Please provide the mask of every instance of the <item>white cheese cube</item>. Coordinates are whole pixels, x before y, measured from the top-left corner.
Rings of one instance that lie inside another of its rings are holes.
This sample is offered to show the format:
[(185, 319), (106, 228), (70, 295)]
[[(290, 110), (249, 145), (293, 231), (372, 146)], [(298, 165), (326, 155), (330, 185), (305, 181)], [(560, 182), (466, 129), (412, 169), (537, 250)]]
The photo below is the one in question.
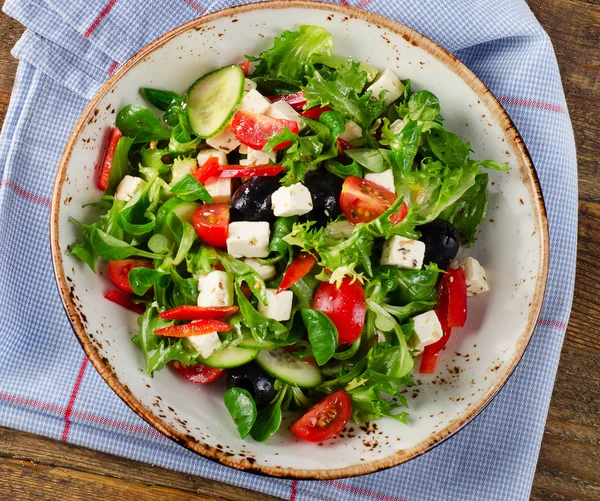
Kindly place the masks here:
[(347, 142), (351, 142), (356, 139), (362, 137), (362, 130), (360, 126), (352, 121), (346, 123), (344, 132), (338, 137)]
[(440, 340), (443, 334), (442, 327), (436, 313), (432, 310), (425, 313), (420, 314), (413, 317), (414, 324), (413, 329), (413, 333), (409, 343), (411, 348), (419, 351), (420, 352), (427, 346), (432, 344)]
[(389, 129), (392, 134), (396, 135), (400, 133), (404, 127), (404, 123), (402, 119), (396, 119), (389, 127)]
[(238, 149), (238, 151), (240, 154), (247, 155), (249, 149), (247, 145), (241, 144)]
[(202, 166), (211, 158), (217, 158), (219, 165), (227, 165), (227, 158), (226, 153), (213, 148), (209, 148), (200, 151), (197, 157), (198, 166)]
[(233, 293), (233, 279), (226, 271), (215, 270), (198, 277), (198, 306), (208, 307), (219, 306), (232, 306), (234, 298)]
[(144, 182), (141, 178), (128, 175), (125, 175), (117, 187), (114, 196), (115, 200), (119, 200), (128, 202), (132, 199), (135, 194), (142, 186)]
[(184, 343), (186, 344), (188, 349), (199, 352), (202, 357), (206, 359), (215, 351), (221, 347), (221, 340), (216, 332), (210, 332), (212, 333), (186, 337)]
[(216, 135), (207, 139), (206, 138), (206, 143), (210, 146), (225, 153), (229, 153), (238, 147), (241, 143), (237, 139), (233, 133), (231, 125), (227, 125), (223, 130)]
[(310, 191), (301, 183), (296, 183), (290, 186), (282, 186), (272, 194), (271, 198), (274, 215), (278, 217), (285, 217), (305, 214), (311, 211), (313, 207), (312, 197)]
[(380, 173), (368, 173), (363, 177), (367, 180), (377, 184), (382, 187), (394, 193), (395, 193), (394, 177), (393, 174), (392, 169), (388, 169)]
[(390, 70), (386, 69), (377, 79), (374, 83), (369, 86), (367, 90), (372, 92), (372, 98), (379, 98), (380, 92), (385, 91), (384, 99), (388, 104), (394, 101), (400, 97), (404, 91), (404, 86), (398, 77)]
[(452, 265), (453, 268), (462, 267), (465, 276), (467, 287), (467, 296), (473, 296), (485, 292), (489, 290), (489, 286), (486, 275), (486, 272), (484, 268), (475, 258), (469, 257), (455, 261)]
[(261, 221), (255, 222), (242, 221), (230, 223), (228, 227), (227, 249), (229, 254), (236, 258), (243, 257), (263, 258), (268, 256), (269, 252), (270, 227), (268, 222)]
[(240, 110), (241, 110), (256, 114), (263, 114), (271, 105), (270, 101), (260, 94), (256, 89), (252, 89), (247, 93), (243, 96), (240, 106)]
[(265, 115), (275, 118), (281, 119), (290, 120), (297, 122), (300, 129), (302, 129), (305, 127), (305, 123), (302, 119), (300, 114), (295, 110), (286, 102), (282, 100), (276, 102), (271, 104), (265, 113)]
[(252, 90), (257, 89), (257, 84), (253, 81), (250, 79), (246, 78), (245, 81), (244, 90), (245, 92), (249, 92)]
[(384, 245), (380, 263), (383, 265), (389, 265), (404, 269), (422, 269), (425, 252), (425, 244), (421, 241), (409, 239), (394, 234)]
[(353, 232), (356, 226), (346, 220), (341, 220), (339, 221), (335, 221), (327, 225), (325, 229), (325, 234), (333, 238), (348, 238)]
[(276, 160), (276, 152), (271, 152), (269, 153), (254, 149), (248, 148), (247, 153), (246, 165), (251, 166), (262, 165), (266, 165), (272, 162), (273, 164)]
[(293, 292), (288, 290), (277, 293), (277, 289), (266, 289), (267, 302), (266, 306), (259, 302), (258, 305), (258, 310), (264, 317), (280, 321), (290, 320), (293, 300)]
[(257, 259), (249, 258), (244, 259), (244, 263), (251, 267), (262, 279), (266, 282), (272, 279), (276, 276), (276, 269), (274, 265), (270, 264), (262, 265)]
[(207, 179), (204, 185), (208, 192), (212, 197), (214, 203), (225, 203), (231, 200), (232, 184), (230, 178), (210, 177), (212, 178)]
[(172, 177), (171, 184), (174, 185), (187, 175), (191, 174), (195, 171), (197, 166), (196, 159), (192, 158), (187, 158), (179, 159), (179, 158), (174, 161), (171, 171)]

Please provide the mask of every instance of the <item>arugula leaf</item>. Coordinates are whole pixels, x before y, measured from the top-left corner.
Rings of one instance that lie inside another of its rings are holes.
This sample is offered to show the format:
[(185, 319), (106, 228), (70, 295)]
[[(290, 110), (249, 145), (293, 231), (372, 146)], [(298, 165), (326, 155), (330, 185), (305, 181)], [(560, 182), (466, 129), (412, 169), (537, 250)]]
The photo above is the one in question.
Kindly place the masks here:
[[(333, 159), (329, 160), (325, 163), (325, 168), (332, 173), (343, 179), (352, 176), (363, 177), (363, 170), (357, 161), (353, 159), (352, 163), (345, 165), (338, 161)], [(352, 150), (346, 150), (347, 152)]]
[(129, 163), (129, 151), (134, 142), (132, 138), (124, 136), (120, 138), (116, 148), (110, 172), (108, 188), (105, 193), (110, 194), (114, 193), (118, 185), (125, 175), (130, 174), (131, 170)]
[(488, 203), (486, 193), (489, 177), (487, 173), (481, 173), (476, 175), (474, 184), (457, 200), (440, 213), (440, 218), (449, 222), (453, 225), (461, 235), (467, 246), (471, 246), (474, 242), (476, 229), (485, 218), (487, 214)]
[(134, 138), (134, 142), (145, 142), (153, 140), (157, 140), (169, 139), (171, 136), (171, 131), (165, 129), (159, 120), (150, 110), (143, 106), (138, 104), (130, 104), (121, 109), (116, 118), (116, 125), (124, 135), (130, 138)]
[(273, 71), (277, 77), (283, 77), (293, 80), (299, 81), (310, 71), (311, 63), (311, 55), (316, 54), (330, 54), (333, 47), (333, 38), (324, 28), (315, 26), (303, 25), (296, 31), (285, 30), (280, 36), (275, 38), (273, 47), (266, 51), (262, 52), (258, 58), (247, 56), (250, 60), (258, 63), (253, 76), (270, 75)]
[(346, 120), (351, 120), (357, 123), (365, 132), (369, 131), (371, 124), (382, 114), (386, 107), (386, 102), (377, 96), (374, 100), (369, 92), (362, 93), (368, 79), (367, 73), (360, 71), (359, 64), (349, 60), (347, 64), (341, 65), (335, 71), (327, 68), (316, 70), (303, 87), (307, 101), (306, 108), (329, 105)]
[(344, 133), (346, 126), (345, 122), (339, 113), (333, 110), (323, 112), (319, 118), (319, 122), (326, 126), (329, 129), (334, 140)]
[(321, 282), (315, 277), (314, 271), (308, 274), (294, 283), (290, 288), (294, 294), (298, 302), (299, 308), (303, 309), (307, 309), (311, 308), (312, 302), (316, 289)]
[(224, 395), (224, 403), (237, 427), (241, 438), (243, 439), (247, 437), (256, 421), (257, 417), (257, 409), (256, 404), (250, 393), (245, 389), (237, 387), (233, 387), (226, 391)]
[(293, 259), (293, 252), (292, 248), (284, 239), (292, 230), (293, 226), (297, 221), (297, 216), (292, 216), (290, 217), (280, 217), (276, 219), (273, 227), (271, 239), (269, 246), (269, 253), (275, 253), (279, 256), (266, 260), (262, 260), (264, 264), (273, 264), (288, 256), (288, 267)]
[[(280, 428), (282, 420), (282, 412), (281, 403), (283, 396), (258, 412), (256, 420), (250, 432), (253, 439), (259, 442), (264, 442), (267, 440)], [(280, 394), (285, 396), (285, 391)]]
[(94, 227), (91, 232), (89, 240), (92, 248), (98, 256), (109, 261), (121, 260), (133, 256), (145, 257), (153, 259), (163, 259), (162, 255), (151, 253), (135, 247), (128, 243), (112, 236), (96, 227)]
[[(390, 266), (381, 266), (374, 268), (372, 285), (366, 293), (370, 297), (375, 295), (373, 298), (375, 302), (381, 304), (384, 298), (390, 295), (394, 303), (405, 304), (415, 301), (430, 301), (435, 299), (439, 274), (444, 272), (432, 263), (421, 270), (403, 270)], [(374, 286), (379, 283), (381, 288), (380, 291)]]
[(175, 194), (184, 201), (192, 201), (201, 200), (207, 203), (213, 203), (213, 198), (206, 189), (194, 176), (187, 174), (171, 188), (171, 192)]
[(150, 288), (155, 286), (160, 287), (167, 287), (170, 282), (168, 275), (161, 271), (144, 267), (137, 267), (139, 268), (134, 268), (129, 272), (128, 277), (129, 282), (134, 293), (142, 297)]
[(273, 337), (276, 339), (285, 339), (289, 329), (281, 323), (275, 320), (267, 318), (262, 315), (255, 309), (242, 292), (238, 284), (236, 282), (235, 287), (239, 310), (242, 317), (242, 321), (244, 325), (249, 328), (255, 340), (259, 342), (263, 342)]
[(338, 342), (338, 332), (336, 327), (328, 316), (319, 311), (311, 309), (301, 309), (301, 315), (307, 330), (309, 340), (312, 347), (312, 351), (316, 361), (319, 366), (326, 364), (334, 355)]
[(178, 265), (185, 259), (197, 237), (194, 227), (189, 222), (185, 221), (178, 216), (176, 212), (170, 212), (166, 218), (166, 223), (170, 230), (178, 245), (177, 253), (173, 261), (173, 265)]
[(141, 88), (140, 93), (150, 104), (162, 111), (166, 111), (174, 104), (180, 104), (182, 101), (182, 97), (178, 94), (174, 92), (149, 88)]

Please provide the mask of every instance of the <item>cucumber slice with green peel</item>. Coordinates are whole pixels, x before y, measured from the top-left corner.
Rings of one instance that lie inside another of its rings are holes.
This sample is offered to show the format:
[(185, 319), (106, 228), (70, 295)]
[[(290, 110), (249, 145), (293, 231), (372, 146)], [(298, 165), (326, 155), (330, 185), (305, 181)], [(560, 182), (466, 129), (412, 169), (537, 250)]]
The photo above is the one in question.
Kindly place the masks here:
[(318, 368), (307, 363), (302, 362), (294, 357), (282, 347), (270, 350), (263, 350), (259, 352), (256, 361), (268, 374), (285, 382), (304, 388), (312, 388), (318, 386), (322, 381), (322, 375)]
[(241, 366), (255, 359), (259, 352), (255, 350), (244, 349), (236, 346), (234, 347), (229, 346), (225, 348), (217, 350), (207, 358), (198, 357), (198, 361), (203, 364), (212, 367), (226, 369)]
[(186, 109), (190, 126), (193, 132), (201, 138), (209, 138), (220, 132), (232, 118), (243, 96), (245, 81), (245, 74), (239, 65), (229, 65), (213, 71), (200, 78), (189, 88), (185, 96)]
[(270, 350), (275, 348), (278, 346), (274, 343), (269, 341), (260, 342), (256, 340), (250, 335), (245, 337), (237, 346), (241, 348), (257, 350)]
[(182, 202), (176, 206), (173, 210), (182, 220), (192, 223), (194, 211), (201, 205), (193, 202)]

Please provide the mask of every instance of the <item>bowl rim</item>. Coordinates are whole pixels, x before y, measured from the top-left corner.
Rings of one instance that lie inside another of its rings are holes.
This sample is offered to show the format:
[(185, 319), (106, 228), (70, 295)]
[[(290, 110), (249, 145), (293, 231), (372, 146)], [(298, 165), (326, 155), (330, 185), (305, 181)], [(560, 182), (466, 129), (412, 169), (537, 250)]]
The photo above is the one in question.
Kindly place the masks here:
[[(164, 34), (141, 49), (108, 79), (85, 108), (75, 126), (61, 158), (55, 180), (50, 215), (50, 240), (53, 268), (62, 302), (77, 338), (92, 364), (111, 388), (135, 413), (168, 438), (206, 458), (237, 469), (274, 477), (295, 479), (330, 480), (368, 474), (402, 464), (423, 454), (441, 443), (471, 422), (491, 401), (508, 380), (521, 360), (534, 332), (541, 310), (548, 277), (549, 257), (549, 236), (547, 216), (539, 180), (529, 153), (518, 131), (503, 107), (479, 78), (452, 54), (427, 37), (404, 25), (375, 13), (341, 4), (315, 2), (311, 0), (281, 0), (261, 3), (251, 3), (225, 9), (194, 19)], [(506, 363), (499, 383), (490, 389), (480, 402), (467, 413), (415, 446), (377, 460), (329, 470), (306, 469), (260, 465), (243, 458), (236, 459), (173, 428), (143, 405), (120, 380), (108, 361), (101, 356), (89, 338), (66, 281), (59, 241), (58, 223), (63, 185), (73, 149), (98, 103), (129, 70), (143, 61), (145, 57), (172, 39), (191, 29), (198, 28), (213, 21), (254, 10), (278, 10), (290, 8), (314, 9), (338, 13), (382, 27), (402, 37), (408, 42), (425, 50), (459, 76), (477, 95), (503, 127), (508, 141), (518, 153), (517, 159), (521, 176), (528, 179), (539, 235), (541, 258), (530, 312), (526, 327), (519, 338), (514, 356)]]

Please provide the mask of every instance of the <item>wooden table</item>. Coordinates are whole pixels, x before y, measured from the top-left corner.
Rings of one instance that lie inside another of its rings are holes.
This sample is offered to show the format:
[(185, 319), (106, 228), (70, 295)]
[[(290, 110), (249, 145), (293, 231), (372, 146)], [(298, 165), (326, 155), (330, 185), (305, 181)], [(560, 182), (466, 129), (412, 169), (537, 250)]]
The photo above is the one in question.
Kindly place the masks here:
[[(541, 501), (600, 500), (600, 310), (599, 266), (600, 258), (600, 0), (529, 0), (530, 6), (551, 37), (557, 54), (576, 137), (579, 163), (580, 191), (579, 255), (573, 312), (566, 337), (533, 486), (532, 499)], [(13, 430), (0, 428), (0, 499), (77, 500), (86, 499), (143, 500), (176, 499), (227, 500), (276, 499), (258, 493), (185, 474), (178, 473)], [(17, 64), (8, 53), (23, 31), (21, 25), (1, 14), (0, 23), (0, 124), (3, 120), (8, 105)]]

